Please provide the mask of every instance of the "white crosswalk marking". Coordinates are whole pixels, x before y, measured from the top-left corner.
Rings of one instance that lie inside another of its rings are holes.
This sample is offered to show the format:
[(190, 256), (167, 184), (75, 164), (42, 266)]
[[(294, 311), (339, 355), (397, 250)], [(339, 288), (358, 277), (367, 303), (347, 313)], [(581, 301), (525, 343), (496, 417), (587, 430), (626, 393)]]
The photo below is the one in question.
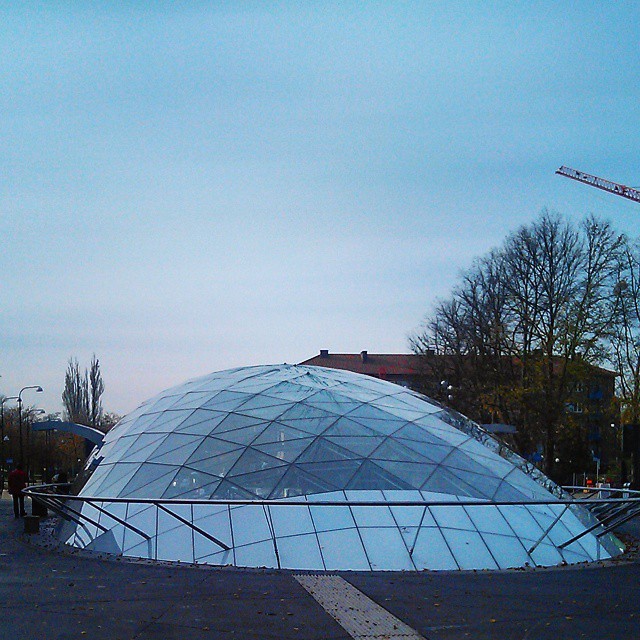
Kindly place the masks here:
[(425, 640), (417, 632), (376, 603), (338, 575), (311, 574), (302, 574), (293, 576), (331, 616), (355, 639), (400, 640)]

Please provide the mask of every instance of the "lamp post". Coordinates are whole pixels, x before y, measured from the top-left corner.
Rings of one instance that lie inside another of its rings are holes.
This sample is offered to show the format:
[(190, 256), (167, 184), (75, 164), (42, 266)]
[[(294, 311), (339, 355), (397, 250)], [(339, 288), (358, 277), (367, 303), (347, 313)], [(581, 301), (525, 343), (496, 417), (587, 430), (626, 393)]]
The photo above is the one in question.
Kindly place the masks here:
[[(27, 421), (26, 442), (26, 455), (27, 459), (25, 472), (26, 471), (31, 475), (31, 467), (33, 455), (33, 447), (32, 426), (37, 416), (46, 415), (46, 411), (41, 408), (33, 408), (25, 411), (25, 416)], [(35, 468), (33, 471), (35, 475)]]
[(22, 400), (21, 396), (24, 391), (29, 389), (33, 389), (37, 392), (43, 392), (43, 387), (36, 385), (29, 385), (31, 386), (26, 386), (21, 389), (18, 396), (19, 420), (19, 445), (20, 463), (23, 464), (24, 463), (23, 452), (23, 445), (22, 422)]
[(19, 398), (16, 396), (11, 396), (9, 397), (4, 397), (0, 403), (0, 496), (2, 496), (4, 485), (4, 476), (5, 454), (5, 450), (4, 445), (5, 441), (4, 426), (4, 403), (10, 400), (15, 400)]

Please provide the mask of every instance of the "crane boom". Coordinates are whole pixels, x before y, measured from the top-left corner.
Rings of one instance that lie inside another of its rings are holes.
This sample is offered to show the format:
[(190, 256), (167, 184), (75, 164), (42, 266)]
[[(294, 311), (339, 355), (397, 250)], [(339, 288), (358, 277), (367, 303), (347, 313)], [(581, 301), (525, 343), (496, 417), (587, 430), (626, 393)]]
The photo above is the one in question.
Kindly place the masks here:
[(578, 181), (626, 198), (640, 203), (640, 190), (636, 189), (620, 184), (567, 167), (561, 166), (555, 173)]

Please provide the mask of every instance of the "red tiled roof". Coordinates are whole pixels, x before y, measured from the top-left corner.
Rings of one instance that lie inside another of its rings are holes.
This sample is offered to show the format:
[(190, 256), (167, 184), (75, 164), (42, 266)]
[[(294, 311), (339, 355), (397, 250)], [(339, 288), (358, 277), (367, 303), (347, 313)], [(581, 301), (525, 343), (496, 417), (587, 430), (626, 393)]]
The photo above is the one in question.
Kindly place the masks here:
[[(353, 354), (323, 352), (299, 364), (305, 365), (320, 366), (351, 371), (357, 373), (381, 377), (388, 375), (403, 376), (416, 376), (425, 375), (424, 356), (412, 354), (376, 354), (365, 352)], [(616, 373), (595, 365), (587, 365), (590, 371), (596, 374), (609, 377), (616, 377)], [(435, 357), (441, 362), (445, 361), (445, 366), (452, 367), (452, 363), (447, 361), (453, 358), (447, 355)], [(562, 362), (559, 358), (554, 364), (556, 370), (560, 368)], [(518, 360), (514, 359), (515, 364), (518, 365)]]
[(317, 355), (300, 363), (304, 365), (321, 366), (350, 371), (373, 376), (398, 375), (420, 375), (420, 356), (412, 354), (372, 354), (364, 352), (356, 354), (340, 354), (330, 353)]

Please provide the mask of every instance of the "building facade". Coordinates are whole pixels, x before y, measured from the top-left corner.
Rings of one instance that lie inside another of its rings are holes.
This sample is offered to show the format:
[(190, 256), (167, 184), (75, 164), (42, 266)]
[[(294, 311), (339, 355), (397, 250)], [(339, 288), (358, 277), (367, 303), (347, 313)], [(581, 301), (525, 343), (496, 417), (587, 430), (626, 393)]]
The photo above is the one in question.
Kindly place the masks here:
[[(358, 353), (333, 353), (323, 348), (317, 355), (305, 360), (300, 364), (326, 367), (359, 373), (392, 382), (426, 395), (463, 413), (505, 439), (508, 444), (519, 449), (521, 454), (538, 463), (542, 453), (534, 438), (518, 437), (515, 433), (524, 421), (516, 412), (507, 417), (491, 407), (491, 399), (481, 393), (484, 380), (479, 379), (472, 359), (459, 358), (430, 352), (424, 355), (410, 354), (379, 354), (362, 351)], [(619, 475), (620, 450), (619, 425), (616, 421), (615, 372), (586, 363), (572, 363), (565, 405), (566, 419), (559, 440), (560, 449), (553, 454), (558, 475), (564, 482), (572, 482), (576, 473), (592, 475), (600, 468)], [(522, 364), (515, 358), (502, 368), (510, 372), (506, 379), (517, 381)], [(499, 393), (509, 392), (504, 380)], [(560, 368), (563, 364), (559, 359), (553, 366)]]

